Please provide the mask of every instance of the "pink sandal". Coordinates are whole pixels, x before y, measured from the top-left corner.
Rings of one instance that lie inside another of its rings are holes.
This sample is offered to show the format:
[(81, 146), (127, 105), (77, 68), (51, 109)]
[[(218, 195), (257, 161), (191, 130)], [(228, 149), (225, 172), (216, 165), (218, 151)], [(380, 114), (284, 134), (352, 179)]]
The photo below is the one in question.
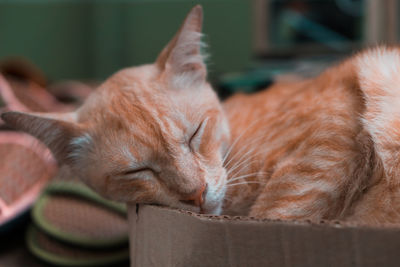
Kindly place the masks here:
[[(29, 209), (45, 185), (55, 174), (57, 170), (57, 164), (47, 147), (34, 138), (27, 134), (11, 130), (4, 127), (4, 122), (0, 121), (0, 128), (6, 129), (0, 132), (0, 227), (11, 221)], [(27, 95), (24, 103), (17, 98), (9, 82), (0, 74), (0, 112), (5, 110), (30, 111), (29, 103), (35, 103), (27, 101), (29, 92)], [(42, 104), (50, 99), (42, 96)], [(39, 93), (34, 99), (39, 99)]]

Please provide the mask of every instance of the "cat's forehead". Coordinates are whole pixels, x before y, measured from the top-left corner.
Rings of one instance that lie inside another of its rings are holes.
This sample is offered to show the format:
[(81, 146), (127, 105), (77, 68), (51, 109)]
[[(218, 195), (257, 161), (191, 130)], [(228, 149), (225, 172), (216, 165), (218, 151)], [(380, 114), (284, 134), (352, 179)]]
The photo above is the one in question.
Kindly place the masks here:
[(168, 140), (182, 140), (196, 128), (203, 119), (204, 111), (208, 109), (215, 101), (211, 88), (209, 91), (201, 88), (188, 88), (185, 90), (177, 90), (168, 87), (157, 79), (157, 71), (152, 64), (139, 67), (131, 68), (123, 70), (115, 74), (104, 83), (98, 90), (94, 96), (90, 98), (81, 110), (81, 119), (90, 123), (95, 132), (113, 131), (113, 135), (125, 135), (129, 137), (135, 135), (139, 136), (138, 140), (161, 138)]
[(142, 117), (158, 122), (161, 124), (176, 122), (188, 126), (193, 120), (197, 120), (199, 115), (204, 107), (203, 103), (210, 103), (209, 99), (205, 99), (202, 88), (186, 88), (186, 90), (177, 90), (174, 88), (170, 88), (168, 84), (159, 79), (157, 69), (152, 65), (146, 65), (144, 66), (126, 69), (119, 72), (112, 76), (104, 85), (101, 91), (103, 101), (101, 101), (103, 106), (103, 111), (109, 111), (122, 116), (122, 119), (129, 121), (131, 119), (135, 120)]

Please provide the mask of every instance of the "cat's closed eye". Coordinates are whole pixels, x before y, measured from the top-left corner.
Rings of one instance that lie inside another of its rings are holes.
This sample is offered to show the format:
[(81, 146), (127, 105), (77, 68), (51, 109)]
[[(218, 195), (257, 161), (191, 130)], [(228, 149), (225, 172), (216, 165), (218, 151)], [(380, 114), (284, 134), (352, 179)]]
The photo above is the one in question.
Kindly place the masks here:
[(122, 173), (125, 175), (133, 174), (146, 171), (152, 171), (151, 169), (147, 167), (142, 167), (144, 168), (135, 169), (131, 169), (124, 172)]
[(152, 177), (153, 175), (154, 177), (154, 172), (151, 168), (147, 167), (141, 167), (143, 168), (129, 169), (119, 174), (121, 175), (117, 175), (117, 177), (129, 179), (135, 178), (142, 179), (147, 179)]
[(201, 138), (203, 134), (205, 126), (206, 126), (208, 119), (202, 121), (197, 128), (189, 140), (189, 146), (191, 150), (196, 151), (198, 150), (201, 142)]

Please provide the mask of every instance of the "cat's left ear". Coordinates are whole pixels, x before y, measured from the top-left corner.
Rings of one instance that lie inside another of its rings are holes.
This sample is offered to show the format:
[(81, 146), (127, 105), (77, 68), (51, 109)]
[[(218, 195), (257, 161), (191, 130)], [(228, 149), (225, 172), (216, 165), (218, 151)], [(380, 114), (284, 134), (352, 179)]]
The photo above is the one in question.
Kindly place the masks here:
[(70, 151), (72, 139), (79, 136), (81, 132), (80, 128), (76, 122), (76, 113), (30, 113), (16, 112), (10, 111), (12, 112), (6, 112), (1, 114), (1, 119), (8, 125), (13, 128), (27, 133), (35, 137), (41, 141), (47, 146), (48, 146), (59, 163), (64, 163), (67, 158)]
[(192, 86), (195, 83), (205, 83), (207, 72), (203, 57), (200, 51), (201, 45), (203, 11), (201, 6), (197, 5), (189, 12), (181, 27), (174, 37), (163, 50), (160, 54), (156, 62), (157, 66), (161, 69), (163, 75), (174, 82), (174, 85), (180, 87), (190, 86), (190, 84), (178, 84), (181, 83), (191, 83)]

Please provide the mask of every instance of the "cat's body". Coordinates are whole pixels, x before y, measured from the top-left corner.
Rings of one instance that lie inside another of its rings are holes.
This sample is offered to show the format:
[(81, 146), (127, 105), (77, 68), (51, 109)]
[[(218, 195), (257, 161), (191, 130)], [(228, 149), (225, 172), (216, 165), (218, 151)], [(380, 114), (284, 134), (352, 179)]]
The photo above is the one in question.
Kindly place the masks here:
[(162, 52), (154, 64), (123, 70), (112, 76), (76, 112), (68, 114), (27, 114), (13, 112), (2, 114), (4, 121), (39, 138), (52, 149), (58, 160), (69, 164), (74, 172), (93, 188), (108, 197), (126, 202), (157, 203), (204, 213), (246, 215), (265, 218), (294, 219), (333, 219), (356, 220), (368, 223), (400, 222), (400, 203), (398, 191), (400, 165), (398, 154), (400, 150), (400, 91), (397, 86), (400, 82), (400, 49), (378, 48), (364, 52), (325, 72), (317, 78), (294, 83), (280, 83), (263, 92), (252, 95), (237, 95), (220, 104), (206, 79), (206, 69), (200, 53), (200, 40), (202, 9), (198, 6), (191, 11), (177, 34)]
[[(267, 90), (253, 95), (236, 95), (224, 102), (224, 108), (228, 117), (231, 131), (231, 138), (237, 141), (227, 158), (227, 170), (232, 169), (230, 180), (243, 176), (231, 184), (244, 183), (228, 189), (225, 212), (229, 214), (246, 214), (257, 217), (288, 219), (322, 219), (342, 219), (350, 213), (350, 208), (361, 196), (371, 181), (372, 168), (376, 163), (372, 154), (374, 150), (369, 134), (365, 131), (360, 118), (364, 112), (364, 101), (357, 82), (355, 60), (352, 59), (327, 71), (315, 79), (297, 82), (276, 84)], [(251, 172), (257, 175), (247, 177)]]
[[(400, 49), (382, 46), (364, 51), (338, 65), (330, 68), (319, 76), (313, 79), (297, 82), (276, 84), (266, 91), (251, 95), (237, 95), (228, 100), (224, 105), (231, 129), (231, 138), (239, 140), (233, 147), (232, 151), (227, 157), (229, 180), (244, 176), (234, 181), (240, 185), (228, 188), (224, 211), (229, 214), (246, 214), (256, 217), (286, 219), (339, 219), (371, 224), (400, 222), (400, 177), (398, 173), (400, 169), (399, 147), (400, 141), (400, 90), (398, 86), (400, 82)], [(248, 177), (248, 173), (258, 173), (262, 174)]]

